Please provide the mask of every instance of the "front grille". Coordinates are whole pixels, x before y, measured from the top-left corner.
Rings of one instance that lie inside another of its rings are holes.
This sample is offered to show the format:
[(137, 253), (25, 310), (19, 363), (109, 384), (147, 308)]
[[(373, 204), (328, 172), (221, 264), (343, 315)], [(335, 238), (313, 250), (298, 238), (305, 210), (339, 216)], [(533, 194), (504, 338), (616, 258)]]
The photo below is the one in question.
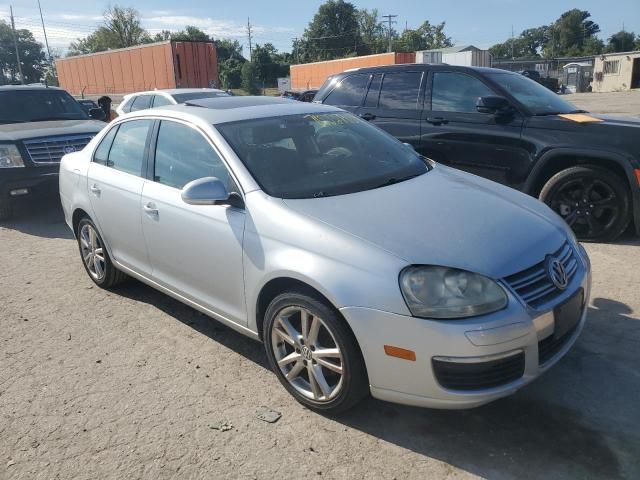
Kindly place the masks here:
[(82, 150), (89, 142), (94, 135), (81, 134), (83, 135), (63, 136), (41, 138), (23, 141), (31, 160), (36, 164), (42, 164), (59, 163), (61, 159), (65, 154)]
[(559, 338), (554, 338), (553, 334), (538, 342), (538, 361), (539, 365), (543, 365), (557, 354), (572, 336), (578, 327), (576, 326)]
[[(536, 309), (558, 297), (564, 291), (557, 288), (550, 279), (546, 267), (546, 259), (544, 259), (532, 267), (507, 277), (504, 280), (521, 299), (532, 308)], [(572, 248), (567, 241), (561, 248), (551, 255), (561, 262), (567, 274), (569, 281), (571, 280), (578, 270), (578, 261)]]
[(437, 380), (443, 388), (455, 390), (479, 390), (497, 387), (520, 379), (524, 375), (525, 361), (524, 352), (519, 352), (513, 355), (495, 360), (477, 363), (466, 363), (432, 358), (432, 365)]

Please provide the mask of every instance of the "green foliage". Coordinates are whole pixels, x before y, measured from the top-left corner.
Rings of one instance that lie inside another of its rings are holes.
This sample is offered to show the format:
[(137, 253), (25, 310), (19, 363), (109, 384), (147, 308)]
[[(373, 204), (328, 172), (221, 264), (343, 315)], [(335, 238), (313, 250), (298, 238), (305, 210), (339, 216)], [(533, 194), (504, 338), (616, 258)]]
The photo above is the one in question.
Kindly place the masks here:
[[(25, 83), (32, 83), (41, 81), (43, 77), (47, 65), (46, 58), (42, 45), (36, 41), (31, 31), (24, 29), (20, 29), (16, 31), (18, 46), (23, 74)], [(11, 27), (7, 22), (0, 20), (0, 84), (12, 83), (20, 81)]]
[(146, 30), (142, 28), (139, 14), (134, 8), (126, 8), (115, 6), (108, 9), (104, 14), (104, 26), (100, 27), (94, 32), (83, 39), (78, 39), (70, 44), (68, 56), (105, 51), (110, 49), (123, 48), (150, 42), (151, 38)]
[(388, 42), (385, 36), (385, 30), (379, 17), (378, 9), (373, 9), (370, 11), (366, 9), (362, 9), (357, 12), (357, 17), (362, 41), (364, 44), (368, 54), (374, 54), (386, 52)]
[(244, 62), (234, 58), (229, 58), (225, 60), (219, 61), (218, 66), (221, 84), (224, 89), (237, 89), (241, 87), (242, 83), (242, 65), (247, 62), (245, 60)]
[(289, 69), (288, 54), (279, 54), (274, 46), (270, 42), (262, 45), (257, 44), (253, 50), (252, 61), (256, 66), (257, 74), (257, 78), (267, 87), (277, 86), (277, 78), (289, 75)]
[(258, 78), (258, 69), (256, 65), (252, 62), (245, 62), (241, 69), (241, 85), (244, 90), (249, 94), (254, 95), (259, 93)]
[(595, 36), (600, 30), (598, 25), (589, 19), (591, 15), (587, 10), (572, 9), (562, 14), (556, 21), (549, 25), (545, 25), (525, 30), (517, 37), (495, 45), (489, 49), (494, 58), (527, 58), (544, 57), (548, 58), (555, 57), (590, 55), (601, 53), (605, 44)]
[(640, 42), (640, 36), (636, 41), (636, 36), (634, 32), (619, 31), (619, 32), (613, 34), (608, 40), (606, 47), (606, 52), (610, 53), (613, 52), (625, 52), (634, 50), (637, 41)]
[(216, 45), (217, 55), (219, 61), (229, 59), (234, 59), (242, 62), (247, 61), (242, 54), (242, 46), (238, 40), (221, 39), (216, 41)]
[(446, 36), (444, 30), (445, 26), (445, 22), (435, 25), (431, 25), (429, 21), (426, 21), (415, 30), (405, 30), (393, 44), (394, 51), (411, 52), (422, 50), (450, 47), (454, 45), (453, 44), (450, 37)]
[(330, 0), (322, 4), (305, 30), (301, 39), (294, 43), (294, 55), (301, 62), (341, 58), (353, 53), (359, 54), (366, 53), (360, 33), (358, 14), (356, 7), (351, 3), (340, 0)]
[(170, 34), (170, 39), (177, 41), (211, 41), (211, 39), (208, 34), (207, 34), (198, 28), (194, 26), (187, 26), (183, 31), (175, 32)]

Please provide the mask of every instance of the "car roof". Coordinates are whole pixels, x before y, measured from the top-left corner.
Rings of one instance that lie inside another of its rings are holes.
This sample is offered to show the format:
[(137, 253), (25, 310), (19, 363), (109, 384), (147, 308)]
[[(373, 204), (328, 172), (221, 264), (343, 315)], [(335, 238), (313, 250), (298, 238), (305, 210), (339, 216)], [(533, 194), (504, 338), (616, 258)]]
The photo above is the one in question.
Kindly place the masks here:
[(300, 102), (279, 97), (251, 96), (231, 96), (224, 97), (193, 100), (183, 104), (159, 107), (155, 109), (137, 111), (126, 115), (126, 118), (162, 116), (187, 119), (191, 117), (197, 117), (212, 125), (244, 120), (300, 114), (343, 112), (335, 107), (319, 104)]
[(432, 64), (413, 63), (409, 64), (401, 64), (366, 67), (350, 69), (340, 73), (333, 75), (333, 77), (340, 77), (355, 73), (372, 73), (389, 71), (428, 70), (468, 71), (470, 70), (482, 73), (515, 73), (505, 70), (487, 67), (465, 66), (459, 66), (444, 64)]
[(58, 87), (41, 85), (0, 85), (0, 91), (15, 90), (21, 90), (26, 91), (31, 90), (38, 91), (45, 90), (49, 90), (64, 91), (64, 89)]
[(219, 89), (203, 88), (177, 88), (173, 89), (161, 89), (146, 91), (135, 92), (125, 96), (128, 97), (146, 94), (151, 94), (164, 93), (170, 95), (186, 93), (210, 92), (219, 93), (227, 93), (224, 91)]

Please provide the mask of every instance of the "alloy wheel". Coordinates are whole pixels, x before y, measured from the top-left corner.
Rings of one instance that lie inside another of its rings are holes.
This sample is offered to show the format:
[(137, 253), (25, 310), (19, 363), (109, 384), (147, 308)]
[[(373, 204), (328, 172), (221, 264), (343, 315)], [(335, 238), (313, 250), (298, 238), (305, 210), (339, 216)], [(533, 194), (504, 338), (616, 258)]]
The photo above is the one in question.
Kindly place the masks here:
[(551, 207), (562, 216), (567, 223), (574, 231), (579, 238), (592, 239), (602, 234), (618, 221), (620, 213), (620, 202), (613, 188), (607, 183), (591, 176), (573, 179), (561, 184), (551, 197), (549, 202)]
[(305, 308), (297, 306), (283, 308), (278, 314), (273, 324), (271, 335), (271, 342), (273, 351), (278, 367), (285, 378), (293, 388), (303, 396), (316, 402), (327, 402), (333, 399), (340, 393), (343, 386), (344, 364), (342, 354), (333, 334), (327, 324), (318, 316), (313, 315), (310, 311)]
[(89, 273), (94, 280), (101, 281), (105, 276), (105, 259), (103, 246), (97, 233), (91, 224), (84, 224), (80, 231), (80, 241), (81, 255)]

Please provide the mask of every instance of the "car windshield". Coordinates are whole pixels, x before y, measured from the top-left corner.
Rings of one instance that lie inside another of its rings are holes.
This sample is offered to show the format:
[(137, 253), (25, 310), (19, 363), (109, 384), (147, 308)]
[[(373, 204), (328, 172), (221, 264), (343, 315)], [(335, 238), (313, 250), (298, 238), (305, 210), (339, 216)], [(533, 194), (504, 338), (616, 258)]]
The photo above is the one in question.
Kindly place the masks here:
[(535, 115), (546, 115), (572, 113), (577, 111), (576, 107), (567, 102), (555, 93), (535, 81), (528, 78), (522, 75), (505, 72), (492, 72), (487, 74), (487, 76), (502, 87), (526, 107)]
[(184, 103), (191, 100), (211, 98), (221, 97), (225, 97), (230, 96), (223, 92), (212, 92), (204, 91), (202, 92), (193, 92), (187, 93), (171, 94), (177, 103)]
[(40, 90), (12, 90), (0, 92), (0, 123), (10, 123), (33, 122), (52, 120), (62, 120), (89, 119), (88, 115), (76, 100), (64, 90), (44, 89)]
[(347, 112), (303, 114), (233, 122), (216, 126), (265, 192), (272, 196), (280, 198), (310, 198), (346, 194), (391, 185), (425, 173), (430, 168), (427, 162), (411, 148), (364, 121)]

